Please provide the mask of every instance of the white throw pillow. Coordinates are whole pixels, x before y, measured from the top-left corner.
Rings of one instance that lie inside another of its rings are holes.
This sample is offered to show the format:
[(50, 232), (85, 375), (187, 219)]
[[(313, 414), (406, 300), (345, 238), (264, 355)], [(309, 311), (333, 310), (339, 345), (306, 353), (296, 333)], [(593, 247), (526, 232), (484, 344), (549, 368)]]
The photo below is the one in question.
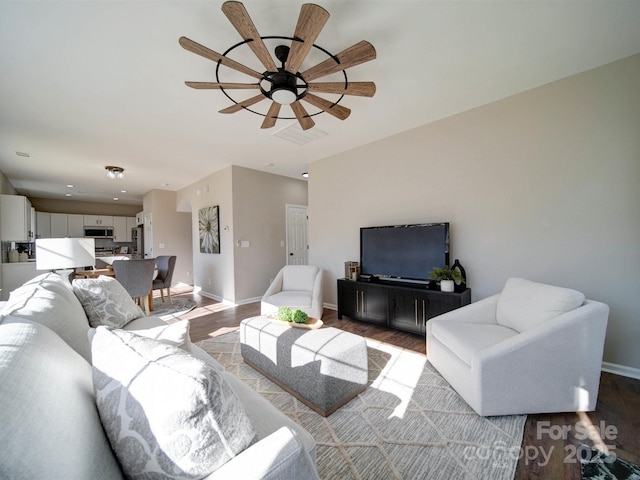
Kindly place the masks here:
[(527, 330), (580, 306), (584, 303), (585, 297), (582, 293), (571, 289), (534, 282), (519, 278), (510, 278), (506, 283), (498, 299), (496, 317), (497, 323), (520, 332)]
[(129, 322), (146, 315), (134, 301), (122, 285), (114, 278), (106, 276), (100, 276), (94, 279), (74, 279), (72, 284), (74, 292), (85, 310), (90, 326), (95, 328), (101, 325), (110, 326), (116, 328), (121, 328)]
[(218, 371), (180, 349), (125, 331), (98, 327), (92, 341), (93, 375), (97, 406), (105, 430), (115, 453), (128, 478), (165, 478), (182, 479), (201, 478), (211, 473), (250, 445), (255, 437), (255, 432), (242, 404)]
[[(189, 330), (190, 332), (190, 325), (188, 320), (181, 320), (171, 324), (162, 325), (145, 329), (127, 329), (127, 331), (137, 335), (152, 339), (165, 344), (180, 348), (191, 353), (191, 344)], [(91, 343), (96, 330), (95, 328), (90, 328), (88, 335), (89, 344)]]

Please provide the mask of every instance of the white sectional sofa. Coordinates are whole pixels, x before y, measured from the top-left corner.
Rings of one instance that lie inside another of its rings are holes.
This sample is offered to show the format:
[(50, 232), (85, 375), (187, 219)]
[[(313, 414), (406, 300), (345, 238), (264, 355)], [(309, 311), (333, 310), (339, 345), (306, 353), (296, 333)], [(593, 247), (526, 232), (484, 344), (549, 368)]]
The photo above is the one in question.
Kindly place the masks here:
[[(240, 404), (255, 435), (248, 446), (213, 471), (189, 478), (228, 479), (233, 478), (301, 479), (318, 478), (315, 466), (315, 443), (311, 435), (233, 375), (225, 371), (212, 357), (187, 340), (178, 347), (175, 341), (170, 345), (129, 332), (152, 331), (154, 337), (161, 338), (166, 323), (156, 317), (143, 317), (130, 321), (120, 329), (101, 327), (93, 331), (81, 302), (68, 281), (53, 272), (35, 278), (14, 291), (0, 313), (0, 446), (0, 478), (23, 479), (99, 479), (146, 478), (144, 472), (125, 471), (107, 432), (104, 410), (98, 410), (96, 392), (105, 386), (94, 386), (96, 379), (105, 375), (91, 365), (92, 355), (88, 333), (95, 332), (93, 343), (95, 364), (98, 338), (119, 342), (123, 338), (131, 343), (124, 345), (127, 355), (132, 351), (131, 342), (144, 342), (167, 352), (176, 352), (169, 356), (207, 373), (210, 377), (223, 378), (225, 387)], [(119, 354), (109, 357), (109, 351), (101, 350), (101, 370), (118, 369), (126, 357)], [(168, 403), (168, 395), (163, 398), (151, 398), (149, 412)], [(161, 478), (188, 478), (177, 473)], [(168, 375), (158, 383), (164, 386), (170, 381)], [(133, 416), (130, 403), (123, 407)], [(141, 420), (133, 418), (132, 424)]]

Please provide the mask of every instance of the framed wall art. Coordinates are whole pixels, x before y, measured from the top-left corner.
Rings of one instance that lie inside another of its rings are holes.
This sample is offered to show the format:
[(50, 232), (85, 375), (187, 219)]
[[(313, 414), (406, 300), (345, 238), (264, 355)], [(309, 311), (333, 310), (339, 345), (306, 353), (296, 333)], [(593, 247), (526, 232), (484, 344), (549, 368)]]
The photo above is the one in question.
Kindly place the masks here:
[(219, 214), (219, 207), (217, 206), (207, 207), (199, 209), (199, 230), (200, 252), (203, 253), (208, 253), (219, 254), (220, 252)]

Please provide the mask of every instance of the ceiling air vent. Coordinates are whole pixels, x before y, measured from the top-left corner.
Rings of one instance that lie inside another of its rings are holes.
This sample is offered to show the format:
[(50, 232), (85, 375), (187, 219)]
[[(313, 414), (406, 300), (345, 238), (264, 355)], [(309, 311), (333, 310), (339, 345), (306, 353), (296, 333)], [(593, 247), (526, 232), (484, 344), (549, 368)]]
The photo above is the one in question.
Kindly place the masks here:
[(303, 130), (297, 122), (295, 122), (274, 133), (273, 136), (278, 137), (282, 139), (298, 145), (303, 145), (328, 135), (328, 133), (321, 130), (316, 127), (312, 129)]

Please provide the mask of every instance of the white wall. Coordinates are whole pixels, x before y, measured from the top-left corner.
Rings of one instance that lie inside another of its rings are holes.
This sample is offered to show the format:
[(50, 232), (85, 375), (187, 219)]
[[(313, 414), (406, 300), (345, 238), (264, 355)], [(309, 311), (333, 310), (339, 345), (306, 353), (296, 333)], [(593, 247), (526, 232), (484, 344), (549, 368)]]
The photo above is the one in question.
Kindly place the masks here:
[(176, 255), (176, 263), (172, 279), (172, 284), (184, 283), (189, 285), (193, 284), (192, 270), (191, 217), (189, 213), (177, 212), (176, 207), (176, 192), (157, 189), (146, 193), (143, 198), (144, 212), (152, 214), (153, 247), (154, 257), (166, 255)]
[[(234, 253), (236, 298), (242, 300), (261, 298), (278, 271), (286, 264), (286, 248), (280, 244), (286, 240), (286, 223), (285, 204), (307, 205), (308, 190), (306, 181), (234, 166), (233, 171)], [(237, 242), (249, 241), (251, 245), (247, 248), (238, 247)]]
[[(290, 178), (235, 166), (231, 166), (209, 176), (192, 185), (177, 192), (178, 211), (191, 211), (192, 221), (194, 285), (205, 294), (217, 299), (240, 303), (257, 299), (267, 290), (268, 282), (285, 263), (285, 253), (279, 242), (285, 238), (285, 203), (307, 204), (307, 182)], [(219, 206), (221, 254), (201, 254), (198, 239), (198, 209), (215, 205)], [(241, 248), (236, 246), (237, 241), (250, 241), (250, 248)]]
[(604, 360), (640, 369), (640, 296), (637, 291), (640, 255), (640, 54), (626, 59), (313, 163), (310, 167), (309, 191), (310, 235), (310, 262), (328, 270), (324, 301), (336, 304), (336, 279), (343, 276), (345, 260), (359, 260), (359, 226), (446, 221), (451, 222), (452, 258), (459, 258), (469, 277), (474, 301), (500, 291), (507, 277), (516, 276), (582, 290), (588, 298), (606, 302), (611, 308)]
[[(191, 211), (191, 237), (193, 257), (193, 285), (201, 289), (202, 293), (217, 299), (235, 301), (232, 224), (233, 220), (232, 187), (232, 168), (228, 167), (177, 192), (177, 199), (178, 211)], [(200, 253), (200, 247), (198, 229), (198, 219), (199, 209), (219, 205), (220, 241), (220, 254)]]

